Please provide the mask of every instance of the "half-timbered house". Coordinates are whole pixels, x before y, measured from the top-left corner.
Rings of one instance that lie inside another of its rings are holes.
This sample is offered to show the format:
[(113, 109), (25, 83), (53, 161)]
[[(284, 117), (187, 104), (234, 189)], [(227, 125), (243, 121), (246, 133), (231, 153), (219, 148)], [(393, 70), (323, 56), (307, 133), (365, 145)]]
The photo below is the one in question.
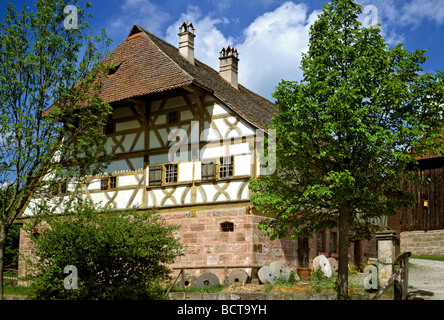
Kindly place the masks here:
[[(156, 209), (168, 223), (182, 225), (178, 235), (187, 248), (186, 253), (172, 267), (192, 267), (259, 266), (278, 261), (289, 267), (297, 267), (297, 240), (290, 239), (270, 241), (256, 226), (264, 217), (250, 203), (249, 179), (259, 177), (263, 169), (259, 160), (264, 136), (269, 135), (268, 128), (277, 110), (274, 104), (238, 83), (239, 54), (232, 46), (221, 48), (219, 72), (194, 58), (194, 27), (186, 21), (180, 28), (177, 47), (166, 42), (137, 25), (133, 26), (128, 36), (105, 61), (112, 61), (115, 66), (108, 74), (101, 92), (102, 99), (113, 107), (113, 113), (104, 129), (107, 136), (106, 147), (114, 156), (104, 175), (89, 177), (89, 183), (82, 191), (83, 196), (105, 206), (112, 206), (117, 210), (124, 210), (135, 206), (140, 210)], [(329, 256), (337, 256), (337, 232), (333, 230), (321, 233), (310, 239), (310, 259), (321, 253)], [(360, 244), (349, 252), (360, 259), (374, 248), (373, 242), (363, 251)], [(19, 250), (26, 252), (31, 247), (23, 233)], [(196, 273), (209, 271), (203, 268)], [(57, 211), (64, 212), (60, 206)]]
[[(297, 245), (293, 240), (269, 241), (256, 226), (262, 218), (250, 204), (249, 179), (258, 177), (261, 167), (258, 160), (259, 148), (273, 116), (277, 111), (273, 103), (249, 90), (238, 83), (238, 51), (231, 46), (221, 49), (220, 56), (220, 71), (215, 70), (194, 58), (194, 29), (192, 23), (185, 23), (180, 27), (178, 48), (164, 41), (137, 25), (133, 26), (128, 36), (104, 62), (111, 60), (115, 66), (108, 74), (100, 96), (113, 107), (113, 113), (104, 129), (107, 136), (106, 148), (114, 155), (103, 176), (88, 177), (90, 183), (82, 191), (83, 196), (105, 206), (112, 206), (117, 210), (124, 210), (136, 206), (140, 211), (155, 208), (169, 223), (182, 225), (178, 235), (187, 247), (186, 255), (173, 266), (243, 266), (262, 265), (278, 260), (287, 265), (295, 265)], [(26, 252), (28, 244), (22, 240), (21, 250)]]

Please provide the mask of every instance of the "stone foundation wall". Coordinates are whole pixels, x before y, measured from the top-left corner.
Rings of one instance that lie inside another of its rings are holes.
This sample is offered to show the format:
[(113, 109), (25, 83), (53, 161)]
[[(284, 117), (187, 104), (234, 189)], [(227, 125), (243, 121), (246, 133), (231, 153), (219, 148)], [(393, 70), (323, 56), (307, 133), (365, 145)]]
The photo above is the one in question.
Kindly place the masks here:
[(402, 232), (400, 235), (400, 252), (410, 252), (414, 255), (444, 255), (444, 230), (433, 230), (429, 231), (416, 231)]
[[(189, 267), (234, 266), (260, 266), (267, 265), (274, 261), (280, 261), (287, 267), (292, 268), (297, 267), (297, 240), (269, 240), (256, 226), (264, 217), (247, 214), (245, 208), (233, 209), (162, 214), (167, 223), (181, 225), (181, 229), (176, 233), (186, 247), (185, 256), (181, 257), (171, 266), (172, 268)], [(196, 277), (203, 273), (210, 272), (216, 274), (222, 283), (225, 270), (221, 269), (192, 269), (185, 272), (195, 274)], [(226, 222), (233, 223), (233, 231), (223, 231), (221, 224)], [(250, 268), (245, 268), (246, 272), (251, 273)], [(234, 269), (228, 269), (228, 273)]]

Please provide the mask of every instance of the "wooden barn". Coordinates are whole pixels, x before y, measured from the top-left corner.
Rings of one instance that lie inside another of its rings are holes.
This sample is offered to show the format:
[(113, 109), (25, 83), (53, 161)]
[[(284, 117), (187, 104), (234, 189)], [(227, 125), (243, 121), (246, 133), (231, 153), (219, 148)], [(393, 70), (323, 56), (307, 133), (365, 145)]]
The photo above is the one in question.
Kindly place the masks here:
[(400, 234), (400, 248), (401, 252), (410, 251), (414, 254), (423, 255), (444, 255), (444, 157), (426, 157), (420, 161), (420, 172), (421, 178), (429, 178), (430, 182), (425, 188), (413, 186), (407, 183), (403, 183), (403, 189), (414, 194), (416, 199), (416, 203), (412, 208), (401, 210), (397, 216), (389, 219), (389, 225)]

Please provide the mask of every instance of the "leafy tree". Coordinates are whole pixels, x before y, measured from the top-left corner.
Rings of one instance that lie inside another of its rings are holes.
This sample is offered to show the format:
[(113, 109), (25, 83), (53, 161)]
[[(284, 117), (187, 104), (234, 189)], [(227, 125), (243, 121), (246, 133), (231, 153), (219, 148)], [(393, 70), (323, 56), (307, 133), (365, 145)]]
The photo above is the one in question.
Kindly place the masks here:
[[(161, 217), (152, 212), (138, 213), (136, 209), (118, 213), (112, 209), (97, 208), (89, 200), (77, 200), (67, 207), (63, 216), (48, 214), (44, 205), (40, 208), (32, 221), (24, 226), (34, 244), (33, 255), (27, 259), (31, 269), (30, 277), (37, 299), (83, 299), (91, 300), (104, 299), (161, 299), (163, 294), (161, 283), (167, 279), (170, 271), (165, 265), (174, 262), (175, 258), (183, 254), (183, 248), (180, 240), (175, 238), (174, 233), (180, 226), (167, 225)], [(78, 278), (65, 288), (65, 278), (71, 275), (64, 273), (65, 267), (73, 265), (78, 273)]]
[(0, 300), (3, 295), (3, 271), (6, 234), (13, 221), (22, 213), (32, 197), (44, 197), (58, 193), (60, 181), (98, 172), (101, 165), (107, 162), (97, 161), (106, 155), (103, 142), (105, 137), (99, 129), (104, 125), (110, 112), (110, 106), (99, 99), (100, 83), (99, 78), (105, 74), (106, 67), (98, 62), (102, 60), (109, 41), (104, 32), (99, 36), (93, 36), (92, 30), (88, 31), (87, 10), (89, 3), (83, 8), (75, 0), (70, 2), (77, 7), (77, 28), (68, 29), (64, 27), (66, 1), (58, 0), (37, 0), (32, 11), (25, 6), (18, 13), (12, 4), (8, 4), (4, 19), (0, 26), (0, 185), (4, 190), (0, 196)]
[(302, 59), (303, 80), (299, 82), (281, 81), (274, 94), (279, 112), (272, 127), (277, 130), (277, 174), (262, 177), (250, 184), (253, 191), (252, 202), (265, 213), (275, 214), (277, 219), (265, 220), (260, 224), (262, 229), (273, 238), (283, 237), (289, 234), (293, 237), (310, 237), (316, 232), (335, 228), (339, 228), (338, 298), (348, 299), (348, 247), (353, 239), (368, 239), (376, 227), (374, 219), (395, 214), (398, 209), (413, 205), (414, 196), (401, 190), (400, 181), (410, 181), (414, 184), (425, 184), (420, 179), (415, 167), (418, 155), (441, 153), (443, 148), (438, 142), (442, 140), (444, 91), (443, 74), (439, 71), (434, 75), (422, 72), (421, 65), (426, 61), (425, 50), (407, 51), (401, 43), (391, 48), (384, 40), (378, 26), (362, 26), (358, 19), (363, 9), (351, 0), (335, 0), (324, 5), (322, 12), (310, 30), (309, 49)]

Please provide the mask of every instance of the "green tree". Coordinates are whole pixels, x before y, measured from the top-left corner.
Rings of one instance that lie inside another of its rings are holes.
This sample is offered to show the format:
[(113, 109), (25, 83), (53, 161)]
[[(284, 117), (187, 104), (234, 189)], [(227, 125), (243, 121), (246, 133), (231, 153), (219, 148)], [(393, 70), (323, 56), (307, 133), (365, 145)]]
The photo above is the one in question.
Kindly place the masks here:
[(443, 74), (438, 71), (435, 75), (423, 72), (421, 65), (426, 61), (425, 50), (407, 51), (401, 43), (391, 48), (384, 40), (378, 26), (363, 26), (358, 19), (362, 13), (362, 7), (349, 0), (334, 0), (324, 5), (322, 12), (310, 29), (309, 49), (302, 59), (303, 80), (299, 82), (281, 81), (274, 94), (279, 112), (272, 127), (277, 130), (277, 170), (274, 175), (264, 176), (252, 182), (251, 187), (254, 192), (252, 202), (265, 213), (276, 214), (276, 219), (265, 220), (260, 224), (262, 229), (273, 238), (283, 237), (289, 234), (293, 237), (310, 237), (316, 232), (335, 228), (339, 228), (338, 298), (348, 299), (348, 247), (353, 239), (368, 239), (376, 227), (373, 219), (395, 214), (398, 209), (413, 205), (414, 197), (401, 189), (400, 181), (410, 181), (415, 184), (425, 184), (420, 179), (415, 166), (417, 156), (428, 153), (436, 154), (443, 151), (439, 143), (442, 139), (443, 117)]
[[(35, 246), (33, 254), (27, 261), (30, 265), (32, 286), (38, 299), (46, 300), (55, 299), (59, 300), (78, 299), (84, 300), (111, 299), (162, 299), (164, 290), (160, 284), (167, 280), (171, 271), (166, 265), (174, 262), (175, 258), (183, 254), (183, 246), (173, 233), (180, 228), (174, 225), (167, 225), (161, 217), (153, 212), (139, 213), (136, 209), (117, 213), (111, 209), (96, 208), (90, 201), (77, 200), (67, 207), (63, 216), (49, 214), (43, 205), (32, 221), (24, 226)], [(67, 290), (64, 279), (71, 275), (64, 272), (66, 267), (71, 265), (76, 268), (78, 278), (73, 280)]]
[(0, 185), (4, 190), (0, 196), (0, 300), (3, 296), (3, 271), (6, 234), (13, 221), (23, 212), (32, 197), (44, 197), (57, 193), (60, 181), (98, 172), (103, 162), (97, 161), (106, 155), (103, 142), (105, 137), (100, 128), (104, 125), (111, 111), (110, 106), (99, 99), (100, 79), (105, 73), (106, 68), (100, 62), (103, 58), (109, 41), (104, 32), (99, 36), (94, 36), (88, 25), (87, 2), (85, 8), (80, 6), (77, 1), (70, 1), (77, 9), (77, 26), (72, 24), (75, 19), (70, 20), (72, 28), (68, 29), (63, 26), (67, 16), (64, 12), (66, 1), (58, 0), (37, 0), (32, 11), (25, 6), (18, 13), (12, 4), (8, 4), (4, 19), (0, 26)]

